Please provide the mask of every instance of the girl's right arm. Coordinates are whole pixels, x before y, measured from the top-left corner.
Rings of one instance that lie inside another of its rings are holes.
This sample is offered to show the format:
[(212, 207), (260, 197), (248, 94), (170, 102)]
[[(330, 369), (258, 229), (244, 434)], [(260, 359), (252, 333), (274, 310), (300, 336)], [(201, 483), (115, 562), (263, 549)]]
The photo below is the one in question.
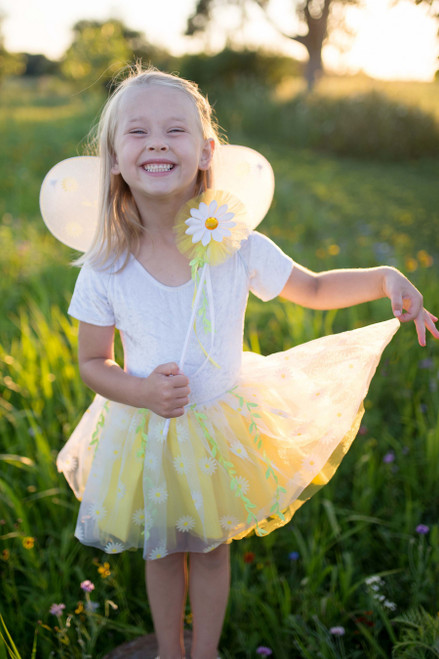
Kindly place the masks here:
[(114, 361), (114, 326), (98, 326), (80, 321), (78, 339), (78, 358), (81, 377), (85, 384), (97, 393), (111, 400), (136, 407), (148, 409), (165, 418), (172, 418), (184, 415), (184, 407), (189, 401), (188, 397), (190, 392), (188, 378), (183, 374), (179, 372), (178, 365), (172, 362), (160, 365), (146, 378), (138, 377), (127, 373)]

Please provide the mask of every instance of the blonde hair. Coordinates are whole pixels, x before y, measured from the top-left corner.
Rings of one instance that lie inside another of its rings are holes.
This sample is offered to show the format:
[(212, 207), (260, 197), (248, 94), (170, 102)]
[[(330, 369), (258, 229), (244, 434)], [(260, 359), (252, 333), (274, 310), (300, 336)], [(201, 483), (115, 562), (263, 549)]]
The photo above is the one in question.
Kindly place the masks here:
[[(100, 118), (94, 140), (96, 153), (100, 156), (101, 165), (100, 184), (99, 215), (98, 225), (92, 245), (85, 255), (75, 263), (81, 264), (86, 261), (95, 265), (113, 265), (125, 255), (125, 260), (121, 269), (126, 265), (131, 251), (135, 253), (144, 229), (142, 225), (137, 207), (129, 187), (120, 175), (115, 175), (111, 173), (115, 155), (115, 140), (120, 104), (127, 90), (136, 87), (150, 85), (163, 86), (179, 90), (186, 94), (194, 104), (200, 123), (203, 139), (213, 139), (215, 147), (221, 143), (219, 128), (213, 114), (213, 110), (208, 101), (200, 92), (197, 85), (176, 75), (162, 72), (152, 66), (144, 70), (139, 64), (129, 70), (129, 75), (119, 82), (107, 101)], [(205, 171), (199, 169), (195, 196), (212, 186), (212, 167)]]

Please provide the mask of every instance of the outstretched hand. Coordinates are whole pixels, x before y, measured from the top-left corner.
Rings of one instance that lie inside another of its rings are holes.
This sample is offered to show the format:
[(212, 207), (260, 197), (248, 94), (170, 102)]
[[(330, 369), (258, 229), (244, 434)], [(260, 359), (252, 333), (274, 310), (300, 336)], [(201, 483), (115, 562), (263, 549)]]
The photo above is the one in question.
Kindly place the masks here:
[(396, 269), (391, 269), (386, 276), (384, 282), (384, 291), (387, 297), (390, 299), (394, 316), (402, 322), (414, 321), (416, 328), (419, 343), (422, 347), (426, 345), (426, 329), (430, 332), (434, 338), (439, 339), (439, 331), (434, 324), (439, 320), (435, 316), (423, 307), (423, 296), (409, 280)]
[(180, 372), (177, 364), (173, 362), (160, 365), (146, 378), (142, 381), (143, 395), (145, 402), (145, 407), (162, 417), (167, 418), (174, 418), (184, 415), (184, 407), (188, 404), (190, 391), (188, 378), (184, 374)]

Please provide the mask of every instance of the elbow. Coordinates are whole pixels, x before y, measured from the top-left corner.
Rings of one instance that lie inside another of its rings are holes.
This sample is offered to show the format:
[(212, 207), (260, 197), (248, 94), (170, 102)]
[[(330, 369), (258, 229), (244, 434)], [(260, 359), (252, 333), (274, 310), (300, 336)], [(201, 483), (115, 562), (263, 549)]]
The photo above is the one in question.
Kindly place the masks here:
[(327, 304), (325, 304), (324, 296), (322, 294), (322, 280), (319, 273), (315, 273), (313, 277), (309, 280), (307, 295), (307, 302), (306, 306), (312, 309), (319, 310), (323, 310), (327, 309)]

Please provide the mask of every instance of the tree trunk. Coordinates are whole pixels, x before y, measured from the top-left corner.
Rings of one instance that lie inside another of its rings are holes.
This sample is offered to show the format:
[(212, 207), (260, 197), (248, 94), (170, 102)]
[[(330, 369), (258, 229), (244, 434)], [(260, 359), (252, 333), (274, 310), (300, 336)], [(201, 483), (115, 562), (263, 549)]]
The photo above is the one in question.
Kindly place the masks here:
[(332, 0), (324, 0), (324, 2), (320, 15), (316, 16), (312, 15), (310, 11), (311, 0), (308, 0), (304, 8), (304, 15), (308, 28), (308, 32), (303, 39), (303, 43), (307, 49), (309, 57), (305, 72), (309, 92), (313, 90), (317, 77), (323, 73), (322, 49), (324, 41), (327, 35), (328, 20), (330, 7)]
[(321, 50), (308, 50), (308, 60), (306, 64), (305, 71), (305, 80), (306, 78), (308, 92), (311, 92), (313, 90), (318, 79), (323, 73), (323, 69), (322, 54)]

